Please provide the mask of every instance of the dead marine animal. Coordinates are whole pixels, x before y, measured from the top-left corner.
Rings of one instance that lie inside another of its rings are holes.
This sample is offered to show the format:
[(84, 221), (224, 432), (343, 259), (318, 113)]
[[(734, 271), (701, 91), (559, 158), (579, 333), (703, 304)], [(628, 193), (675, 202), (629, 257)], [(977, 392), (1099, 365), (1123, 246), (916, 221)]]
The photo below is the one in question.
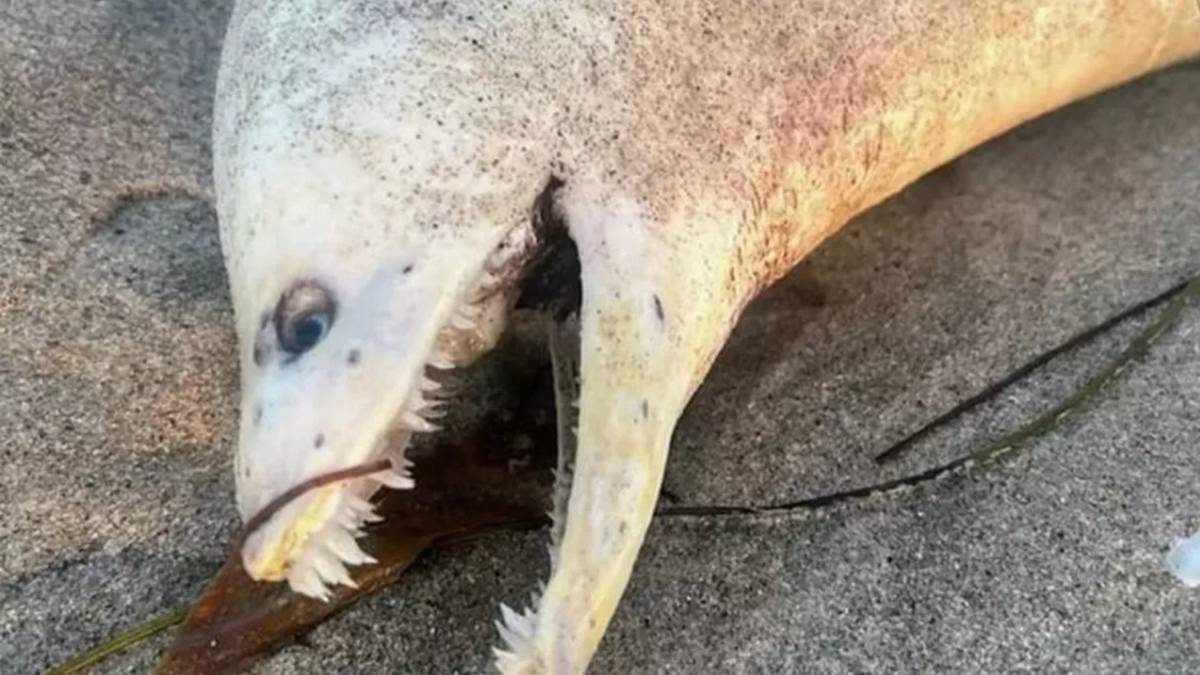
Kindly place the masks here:
[(502, 673), (581, 673), (587, 669), (627, 584), (655, 505), (674, 426), (747, 303), (852, 217), (939, 166), (1018, 124), (1083, 97), (1200, 54), (1200, 6), (1193, 0), (658, 0), (464, 2), (349, 0), (242, 0), (235, 6), (222, 55), (214, 120), (214, 165), (221, 233), (239, 334), (242, 403), (235, 471), (239, 510), (246, 520), (287, 490), (321, 474), (388, 458), (390, 471), (322, 486), (277, 511), (243, 544), (242, 561), (253, 579), (286, 581), (298, 592), (321, 599), (332, 584), (351, 583), (345, 566), (369, 564), (354, 535), (375, 516), (369, 499), (382, 485), (402, 490), (414, 484), (402, 448), (410, 435), (429, 431), (436, 370), (467, 365), (494, 346), (533, 263), (557, 232), (569, 237), (579, 264), (579, 406), (573, 474), (557, 515), (550, 578), (534, 606), (520, 613), (504, 608), (497, 664)]

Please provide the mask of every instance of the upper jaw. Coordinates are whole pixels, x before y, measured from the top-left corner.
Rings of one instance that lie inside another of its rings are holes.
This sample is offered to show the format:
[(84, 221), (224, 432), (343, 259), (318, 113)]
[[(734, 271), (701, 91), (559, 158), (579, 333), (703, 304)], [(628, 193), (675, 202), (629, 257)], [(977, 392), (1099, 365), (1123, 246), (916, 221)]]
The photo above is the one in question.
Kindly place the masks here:
[[(434, 432), (438, 427), (430, 420), (438, 415), (436, 395), (440, 385), (425, 373), (427, 368), (449, 369), (457, 364), (453, 356), (435, 346), (428, 359), (424, 360), (403, 403), (386, 418), (378, 416), (360, 431), (361, 441), (339, 450), (336, 466), (323, 466), (304, 478), (382, 459), (388, 460), (392, 468), (362, 477), (343, 480), (306, 492), (283, 507), (247, 537), (241, 552), (244, 567), (251, 578), (258, 580), (279, 581), (286, 579), (294, 591), (323, 600), (329, 597), (329, 585), (340, 584), (354, 586), (345, 567), (376, 562), (356, 544), (366, 526), (379, 520), (370, 499), (380, 488), (411, 489), (416, 485), (405, 452), (413, 434)], [(466, 323), (461, 312), (456, 312), (445, 335), (454, 335), (458, 341), (469, 341), (469, 336), (459, 334), (475, 331), (475, 325)]]
[[(246, 489), (238, 479), (244, 519), (249, 519), (273, 497), (315, 476), (381, 459), (389, 459), (392, 469), (364, 477), (342, 480), (309, 491), (282, 507), (246, 538), (241, 551), (244, 568), (253, 580), (286, 581), (295, 592), (319, 599), (328, 599), (331, 585), (354, 585), (345, 567), (375, 562), (356, 544), (366, 526), (379, 519), (369, 499), (382, 487), (410, 489), (415, 485), (405, 451), (413, 434), (432, 432), (437, 428), (430, 420), (437, 415), (435, 395), (440, 386), (426, 371), (464, 366), (494, 346), (515, 296), (516, 279), (502, 277), (490, 271), (495, 261), (489, 260), (455, 302), (429, 308), (432, 339), (410, 341), (410, 349), (394, 351), (386, 369), (392, 377), (367, 390), (351, 389), (348, 396), (360, 400), (340, 401), (341, 406), (373, 406), (377, 412), (356, 416), (358, 428), (351, 443), (338, 443), (332, 466), (328, 458), (280, 482), (269, 491)], [(256, 434), (243, 420), (242, 449), (254, 452)], [(511, 252), (515, 247), (500, 247)]]

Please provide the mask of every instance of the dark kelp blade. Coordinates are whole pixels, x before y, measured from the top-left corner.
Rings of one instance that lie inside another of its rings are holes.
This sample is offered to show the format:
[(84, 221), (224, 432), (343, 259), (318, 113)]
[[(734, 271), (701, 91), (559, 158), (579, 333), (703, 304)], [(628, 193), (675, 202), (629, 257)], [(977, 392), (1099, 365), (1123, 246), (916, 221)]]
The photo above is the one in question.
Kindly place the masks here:
[(520, 385), (527, 394), (518, 398), (516, 406), (490, 415), (464, 442), (412, 450), (416, 490), (383, 492), (377, 511), (385, 519), (369, 528), (360, 544), (379, 564), (350, 569), (358, 589), (337, 586), (329, 602), (320, 602), (292, 592), (285, 583), (256, 583), (246, 575), (238, 557), (232, 554), (190, 611), (179, 633), (155, 669), (160, 675), (180, 675), (239, 672), (262, 657), (282, 647), (356, 601), (394, 583), (430, 547), (472, 539), (500, 529), (535, 527), (547, 521), (548, 489), (557, 457), (553, 380), (549, 366)]

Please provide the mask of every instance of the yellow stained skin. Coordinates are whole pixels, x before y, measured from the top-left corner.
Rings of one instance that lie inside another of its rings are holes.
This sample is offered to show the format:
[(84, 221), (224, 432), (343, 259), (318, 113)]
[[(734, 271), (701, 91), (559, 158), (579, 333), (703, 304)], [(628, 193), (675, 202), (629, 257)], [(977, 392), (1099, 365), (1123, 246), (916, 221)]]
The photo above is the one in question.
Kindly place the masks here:
[[(249, 509), (315, 473), (358, 461), (385, 431), (386, 409), (352, 425), (353, 409), (406, 392), (431, 351), (434, 336), (499, 239), (528, 218), (530, 205), (552, 173), (566, 181), (554, 203), (579, 248), (584, 288), (581, 312), (581, 392), (577, 460), (559, 559), (535, 611), (507, 621), (512, 644), (497, 662), (505, 673), (572, 675), (586, 671), (626, 587), (653, 512), (674, 427), (746, 304), (856, 214), (988, 139), (1075, 100), (1200, 54), (1200, 5), (1194, 0), (667, 0), (471, 3), (452, 9), (417, 6), (385, 12), (375, 3), (325, 0), (244, 0), (234, 11), (219, 84), (214, 147), (221, 222), (243, 353), (243, 413), (239, 461), (258, 472), (239, 481), (239, 502)], [(250, 363), (261, 316), (298, 275), (320, 274), (341, 292), (346, 315), (302, 367)], [(271, 539), (252, 552), (251, 573), (271, 579), (297, 555), (284, 542), (304, 540), (324, 519), (311, 502), (275, 516)], [(340, 354), (368, 333), (380, 359), (371, 376), (349, 382), (340, 376)], [(261, 399), (275, 401), (261, 423), (305, 441), (316, 429), (331, 435), (330, 452), (308, 451), (257, 431), (250, 412)], [(410, 262), (418, 271), (382, 286), (374, 274)]]

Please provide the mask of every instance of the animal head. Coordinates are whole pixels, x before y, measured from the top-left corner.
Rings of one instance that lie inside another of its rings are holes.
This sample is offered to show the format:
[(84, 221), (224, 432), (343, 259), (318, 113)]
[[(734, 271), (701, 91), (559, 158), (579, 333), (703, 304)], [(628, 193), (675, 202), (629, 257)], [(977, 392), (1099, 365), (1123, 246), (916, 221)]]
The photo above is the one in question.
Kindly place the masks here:
[[(514, 119), (488, 98), (504, 90), (480, 90), (478, 78), (493, 76), (430, 61), (446, 49), (435, 36), (406, 36), (403, 20), (377, 38), (366, 23), (310, 21), (319, 3), (298, 3), (288, 10), (244, 3), (235, 11), (219, 77), (214, 133), (215, 172), (224, 249), (237, 320), (242, 397), (235, 470), (239, 511), (247, 519), (288, 489), (316, 475), (382, 458), (391, 459), (392, 471), (315, 490), (287, 505), (247, 540), (241, 556), (253, 579), (287, 580), (295, 591), (325, 598), (330, 584), (350, 582), (344, 565), (369, 562), (354, 540), (363, 525), (375, 518), (368, 500), (382, 485), (403, 490), (414, 485), (403, 450), (411, 435), (435, 429), (437, 371), (467, 365), (494, 345), (516, 296), (517, 281), (541, 242), (530, 208), (547, 182), (545, 152), (513, 129)], [(527, 93), (513, 96), (520, 108), (536, 110)], [(346, 37), (360, 29), (362, 40)]]
[(571, 297), (582, 287), (577, 323), (579, 401), (573, 466), (561, 466), (552, 532), (551, 577), (532, 610), (503, 610), (497, 664), (503, 673), (583, 672), (606, 630), (651, 521), (674, 423), (722, 344), (749, 288), (736, 268), (738, 232), (726, 226), (742, 205), (695, 179), (712, 147), (653, 143), (658, 123), (637, 101), (653, 78), (603, 80), (596, 63), (618, 59), (613, 16), (608, 5), (518, 2), (482, 6), (330, 0), (248, 0), (235, 5), (223, 51), (214, 112), (214, 172), (222, 240), (239, 336), (242, 402), (235, 468), (238, 504), (244, 520), (320, 475), (387, 460), (390, 471), (323, 485), (275, 510), (241, 545), (243, 567), (254, 579), (284, 581), (301, 594), (324, 599), (333, 584), (351, 584), (346, 566), (371, 562), (354, 541), (364, 524), (375, 518), (368, 498), (383, 485), (404, 490), (414, 483), (403, 450), (413, 434), (431, 430), (437, 371), (469, 363), (494, 345), (531, 263), (551, 241), (570, 243)]

